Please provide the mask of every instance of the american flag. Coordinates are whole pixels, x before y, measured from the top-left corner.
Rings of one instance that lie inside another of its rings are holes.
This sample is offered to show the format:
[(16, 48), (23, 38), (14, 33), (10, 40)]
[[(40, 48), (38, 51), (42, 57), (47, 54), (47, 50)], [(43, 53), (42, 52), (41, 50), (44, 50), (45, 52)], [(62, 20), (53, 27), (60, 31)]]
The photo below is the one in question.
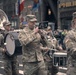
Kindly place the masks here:
[(26, 0), (17, 0), (16, 5), (16, 15), (20, 15), (22, 11), (24, 8), (24, 1)]

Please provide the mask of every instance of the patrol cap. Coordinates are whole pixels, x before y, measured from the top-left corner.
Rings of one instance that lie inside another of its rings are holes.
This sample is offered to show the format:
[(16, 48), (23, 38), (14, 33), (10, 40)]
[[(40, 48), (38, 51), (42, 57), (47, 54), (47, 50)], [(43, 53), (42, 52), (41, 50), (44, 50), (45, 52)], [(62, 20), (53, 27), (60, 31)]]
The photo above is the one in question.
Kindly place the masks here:
[(32, 22), (37, 21), (36, 17), (37, 16), (33, 15), (30, 14), (26, 16), (29, 21)]
[(29, 20), (32, 22), (37, 21), (37, 19), (35, 18)]
[(9, 22), (5, 22), (7, 21), (3, 22), (3, 26), (7, 26), (12, 24)]
[(74, 19), (76, 18), (76, 12), (74, 12), (72, 16), (73, 16), (73, 20)]

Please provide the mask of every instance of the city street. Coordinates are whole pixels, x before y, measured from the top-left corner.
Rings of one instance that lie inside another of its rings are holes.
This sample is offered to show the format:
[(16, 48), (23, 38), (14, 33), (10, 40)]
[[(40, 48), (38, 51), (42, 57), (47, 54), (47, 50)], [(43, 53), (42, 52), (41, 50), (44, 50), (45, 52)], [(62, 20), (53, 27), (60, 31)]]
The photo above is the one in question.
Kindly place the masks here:
[[(22, 55), (18, 56), (18, 60), (20, 60), (19, 63), (19, 74), (22, 75), (23, 75), (23, 67), (21, 59), (22, 61), (21, 56)], [(4, 75), (4, 71), (3, 68), (4, 70), (3, 64), (2, 55), (0, 53), (0, 75)], [(64, 73), (60, 72), (59, 71), (57, 75), (67, 75)]]
[[(48, 58), (47, 56), (43, 57), (47, 60), (49, 60), (49, 57), (51, 57), (52, 57), (52, 64), (53, 66), (57, 66), (57, 70), (59, 68), (57, 71), (58, 73), (55, 75), (67, 75), (66, 72), (66, 71), (71, 70), (73, 72), (67, 72), (70, 73), (68, 74), (73, 73), (74, 69), (71, 67), (67, 69), (67, 67), (69, 64), (75, 67), (74, 65), (76, 61), (76, 57), (74, 60), (73, 57), (75, 53), (76, 39), (75, 34), (76, 36), (76, 0), (0, 0), (0, 34), (2, 34), (0, 37), (0, 47), (3, 47), (2, 43), (4, 45), (8, 51), (9, 52), (12, 54), (13, 54), (14, 50), (17, 51), (15, 50), (19, 51), (15, 53), (21, 52), (20, 51), (22, 48), (23, 45), (24, 49), (28, 50), (23, 52), (27, 54), (25, 54), (28, 60), (29, 60), (29, 57), (31, 61), (35, 60), (32, 58), (38, 59), (36, 60), (40, 60), (42, 59), (40, 55), (41, 55), (41, 51), (40, 53), (39, 49), (44, 53), (44, 55), (48, 54), (49, 56)], [(19, 66), (18, 67), (19, 75), (23, 75), (24, 74), (23, 72), (22, 55), (18, 55), (17, 57), (18, 57)], [(0, 75), (6, 75), (4, 71), (4, 63), (2, 57), (2, 53), (0, 53)], [(40, 46), (41, 48), (39, 48), (39, 42), (40, 42), (41, 42)], [(71, 62), (69, 61), (72, 61), (75, 60), (75, 62)], [(38, 48), (38, 50), (34, 50), (36, 49), (34, 48)], [(76, 75), (76, 71), (74, 74)], [(30, 34), (35, 33), (32, 35)], [(66, 63), (68, 62), (70, 62), (70, 63)], [(27, 65), (26, 68), (28, 68)], [(67, 59), (69, 58), (70, 60)], [(11, 52), (10, 50), (11, 48)], [(70, 51), (71, 49), (71, 53)], [(67, 56), (68, 54), (68, 58)], [(31, 68), (33, 68), (32, 66)], [(54, 69), (53, 67), (52, 69)], [(56, 71), (56, 69), (54, 70)], [(40, 41), (39, 40), (40, 38)], [(72, 41), (69, 41), (70, 40)], [(9, 72), (10, 74), (10, 71)]]
[[(4, 75), (4, 70), (2, 69), (4, 69), (2, 57), (2, 54), (0, 52), (0, 75)], [(23, 75), (23, 67), (21, 59), (21, 56), (18, 56), (18, 60), (20, 60), (19, 63), (19, 75)]]

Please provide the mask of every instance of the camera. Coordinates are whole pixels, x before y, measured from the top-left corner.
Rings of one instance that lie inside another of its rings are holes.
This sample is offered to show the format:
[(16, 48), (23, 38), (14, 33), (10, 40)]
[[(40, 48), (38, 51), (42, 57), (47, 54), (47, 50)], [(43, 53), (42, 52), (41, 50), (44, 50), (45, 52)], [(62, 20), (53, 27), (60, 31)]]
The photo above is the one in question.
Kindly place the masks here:
[(53, 32), (55, 29), (55, 23), (46, 21), (41, 21), (43, 22), (38, 22), (36, 23), (36, 27), (38, 27), (40, 29), (46, 29), (49, 25), (52, 29)]
[(37, 25), (39, 29), (44, 29), (48, 27), (48, 21), (43, 21), (39, 23), (36, 23), (36, 27)]
[(38, 28), (40, 29), (44, 29), (48, 27), (48, 21), (42, 21), (44, 22), (40, 22)]

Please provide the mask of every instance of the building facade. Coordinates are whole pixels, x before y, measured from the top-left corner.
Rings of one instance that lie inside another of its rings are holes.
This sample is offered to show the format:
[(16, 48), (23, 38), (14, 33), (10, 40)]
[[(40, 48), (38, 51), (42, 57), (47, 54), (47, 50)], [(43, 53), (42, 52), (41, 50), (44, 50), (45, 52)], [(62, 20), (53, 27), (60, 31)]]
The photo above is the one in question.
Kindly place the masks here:
[(58, 9), (59, 15), (57, 16), (59, 16), (58, 20), (60, 28), (63, 29), (70, 29), (71, 25), (72, 15), (74, 11), (75, 13), (76, 9), (76, 0), (58, 0)]
[[(18, 4), (18, 1), (17, 3), (18, 0), (0, 0), (0, 9), (1, 9), (5, 12), (8, 17), (9, 21), (12, 23), (12, 27), (16, 29), (19, 28), (20, 22), (20, 21), (22, 18), (20, 18), (20, 15), (19, 17), (17, 12), (16, 11), (16, 7), (17, 9), (16, 4)], [(27, 14), (30, 14), (34, 12), (32, 12), (33, 0), (26, 0), (24, 4), (24, 9), (21, 13), (23, 17), (24, 20), (25, 19)], [(33, 13), (36, 14), (36, 13), (37, 12)]]
[(18, 28), (18, 16), (16, 16), (15, 5), (17, 0), (0, 0), (0, 7), (1, 5), (0, 9), (1, 9), (5, 12), (8, 17), (9, 21), (12, 23), (12, 27), (17, 28)]
[[(39, 22), (42, 21), (47, 21), (54, 22), (56, 25), (55, 25), (57, 29), (57, 1), (58, 0), (46, 0), (48, 1), (45, 0), (40, 0), (43, 1), (41, 2), (38, 1), (41, 1), (39, 0), (25, 0), (24, 7), (23, 11), (21, 13), (23, 17), (21, 17), (21, 21), (22, 20), (26, 21), (26, 15), (29, 14), (35, 14), (36, 15)], [(16, 15), (16, 6), (17, 0), (0, 0), (0, 5), (1, 7), (0, 8), (5, 12), (9, 19), (12, 24), (12, 27), (17, 28), (18, 28), (20, 23), (18, 22), (20, 22), (20, 18)], [(38, 9), (33, 10), (32, 7), (34, 6), (34, 2), (37, 2), (38, 3), (39, 2), (39, 7), (38, 8)]]
[[(47, 21), (55, 23), (55, 28), (57, 28), (57, 16), (58, 18), (57, 13), (57, 0), (25, 0), (25, 4), (24, 15), (26, 15), (30, 13), (35, 14), (36, 15), (39, 22), (43, 21)], [(39, 3), (39, 5), (37, 9), (38, 10), (34, 10), (33, 11), (32, 6), (34, 6), (34, 3), (35, 1), (35, 5), (37, 3)]]

